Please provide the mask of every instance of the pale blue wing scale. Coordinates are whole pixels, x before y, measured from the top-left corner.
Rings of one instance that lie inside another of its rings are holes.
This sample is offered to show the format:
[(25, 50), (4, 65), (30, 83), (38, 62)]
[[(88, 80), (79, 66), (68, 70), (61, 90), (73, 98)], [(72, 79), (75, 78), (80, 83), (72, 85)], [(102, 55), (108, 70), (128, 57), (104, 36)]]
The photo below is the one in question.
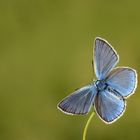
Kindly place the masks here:
[(106, 80), (107, 84), (112, 87), (112, 88), (118, 92), (124, 97), (126, 98), (127, 97), (133, 94), (136, 88), (137, 84), (137, 75), (136, 71), (130, 68), (126, 67), (117, 67), (119, 68), (115, 68), (108, 76)]
[(103, 39), (99, 38), (96, 38), (95, 41), (94, 57), (94, 65), (95, 73), (98, 79), (101, 80), (106, 78), (110, 71), (114, 68), (117, 63), (119, 59), (119, 57), (116, 52), (111, 46), (108, 42)]
[(122, 96), (115, 94), (117, 93), (113, 93), (113, 92), (106, 89), (107, 90), (100, 91), (97, 95), (95, 99), (95, 109), (97, 113), (101, 119), (102, 120), (106, 123), (111, 123), (118, 119), (123, 113), (125, 110), (125, 105), (126, 107), (125, 101)]
[(97, 93), (97, 90), (95, 85), (89, 85), (87, 86), (86, 86), (77, 90), (73, 93), (65, 98), (58, 104), (58, 108), (62, 111), (68, 114), (87, 114), (89, 112), (92, 105), (94, 101), (95, 97)]

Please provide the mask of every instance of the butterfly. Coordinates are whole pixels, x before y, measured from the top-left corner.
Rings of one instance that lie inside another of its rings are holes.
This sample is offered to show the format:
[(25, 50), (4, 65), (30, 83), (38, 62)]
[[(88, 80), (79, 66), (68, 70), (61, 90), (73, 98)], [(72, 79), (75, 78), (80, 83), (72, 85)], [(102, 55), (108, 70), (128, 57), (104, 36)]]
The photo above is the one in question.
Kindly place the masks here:
[(126, 107), (126, 99), (135, 92), (135, 90), (137, 86), (137, 74), (136, 70), (133, 69), (128, 67), (115, 67), (119, 61), (119, 57), (117, 53), (111, 45), (104, 39), (97, 37), (96, 39), (95, 37), (94, 59), (93, 57), (94, 63), (94, 69), (97, 79), (96, 81), (92, 81), (89, 85), (83, 87), (77, 90), (62, 100), (58, 105), (58, 109), (65, 113), (73, 115), (77, 114), (77, 115), (81, 114), (82, 115), (87, 114), (90, 110), (93, 105), (95, 110), (95, 111), (98, 115), (100, 119), (104, 122), (108, 124), (112, 123), (122, 116), (125, 111)]

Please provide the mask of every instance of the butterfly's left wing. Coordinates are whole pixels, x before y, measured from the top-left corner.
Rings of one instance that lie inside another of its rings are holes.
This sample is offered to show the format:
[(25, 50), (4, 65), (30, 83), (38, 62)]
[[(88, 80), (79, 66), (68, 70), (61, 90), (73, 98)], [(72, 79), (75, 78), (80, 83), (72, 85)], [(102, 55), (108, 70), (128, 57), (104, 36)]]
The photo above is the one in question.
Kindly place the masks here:
[(134, 69), (126, 67), (119, 67), (117, 68), (116, 68), (112, 71), (111, 72), (106, 79), (107, 84), (122, 95), (125, 99), (126, 98), (134, 93), (135, 90), (137, 86), (137, 73)]
[(96, 38), (95, 41), (94, 57), (94, 65), (95, 73), (98, 79), (101, 80), (105, 79), (108, 75), (110, 71), (114, 68), (117, 63), (119, 59), (119, 57), (116, 52), (106, 40), (100, 38)]
[(73, 115), (76, 114), (87, 114), (90, 110), (91, 107), (94, 102), (95, 97), (97, 92), (96, 86), (94, 85), (90, 85), (86, 86), (77, 90), (76, 91), (65, 98), (58, 104), (58, 108), (65, 113)]
[(125, 107), (126, 105), (125, 101), (122, 96), (121, 96), (115, 92), (112, 91), (108, 89), (105, 90), (101, 91), (97, 94), (97, 95), (95, 99), (95, 109), (97, 113), (101, 119), (102, 120), (106, 123), (108, 123), (108, 124), (113, 122), (119, 118), (123, 113), (125, 111)]

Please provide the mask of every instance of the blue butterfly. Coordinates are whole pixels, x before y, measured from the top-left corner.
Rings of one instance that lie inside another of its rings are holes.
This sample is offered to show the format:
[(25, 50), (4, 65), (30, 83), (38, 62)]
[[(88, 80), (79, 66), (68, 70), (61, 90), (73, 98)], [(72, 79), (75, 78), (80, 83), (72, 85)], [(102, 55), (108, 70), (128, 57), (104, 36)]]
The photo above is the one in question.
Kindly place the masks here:
[(109, 43), (105, 40), (101, 38), (97, 37), (95, 40), (94, 59), (94, 65), (95, 73), (97, 77), (97, 80), (92, 82), (92, 83), (77, 90), (70, 95), (65, 98), (58, 104), (58, 108), (65, 113), (73, 115), (76, 114), (83, 114), (81, 115), (87, 114), (90, 110), (92, 105), (94, 106), (95, 110), (98, 115), (100, 119), (109, 124), (115, 121), (122, 116), (125, 110), (126, 106), (126, 98), (133, 94), (137, 86), (137, 73), (134, 69), (127, 67), (118, 67), (114, 68), (118, 62), (119, 61), (119, 57), (117, 53)]

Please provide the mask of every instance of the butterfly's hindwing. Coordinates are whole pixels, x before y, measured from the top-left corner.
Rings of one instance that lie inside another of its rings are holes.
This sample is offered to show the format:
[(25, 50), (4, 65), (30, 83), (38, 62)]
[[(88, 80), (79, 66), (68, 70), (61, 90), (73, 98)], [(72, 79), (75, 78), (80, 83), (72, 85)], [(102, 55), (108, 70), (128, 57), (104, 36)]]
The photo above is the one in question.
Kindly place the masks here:
[(107, 123), (111, 123), (118, 119), (123, 113), (125, 110), (126, 104), (124, 99), (120, 95), (116, 95), (116, 93), (112, 93), (114, 92), (107, 89), (106, 90), (100, 91), (97, 95), (95, 99), (95, 109), (97, 113), (102, 120)]
[(110, 73), (106, 79), (107, 84), (117, 91), (124, 97), (126, 98), (127, 97), (133, 94), (136, 88), (137, 84), (137, 75), (136, 71), (130, 68), (126, 67), (120, 67), (116, 68)]

